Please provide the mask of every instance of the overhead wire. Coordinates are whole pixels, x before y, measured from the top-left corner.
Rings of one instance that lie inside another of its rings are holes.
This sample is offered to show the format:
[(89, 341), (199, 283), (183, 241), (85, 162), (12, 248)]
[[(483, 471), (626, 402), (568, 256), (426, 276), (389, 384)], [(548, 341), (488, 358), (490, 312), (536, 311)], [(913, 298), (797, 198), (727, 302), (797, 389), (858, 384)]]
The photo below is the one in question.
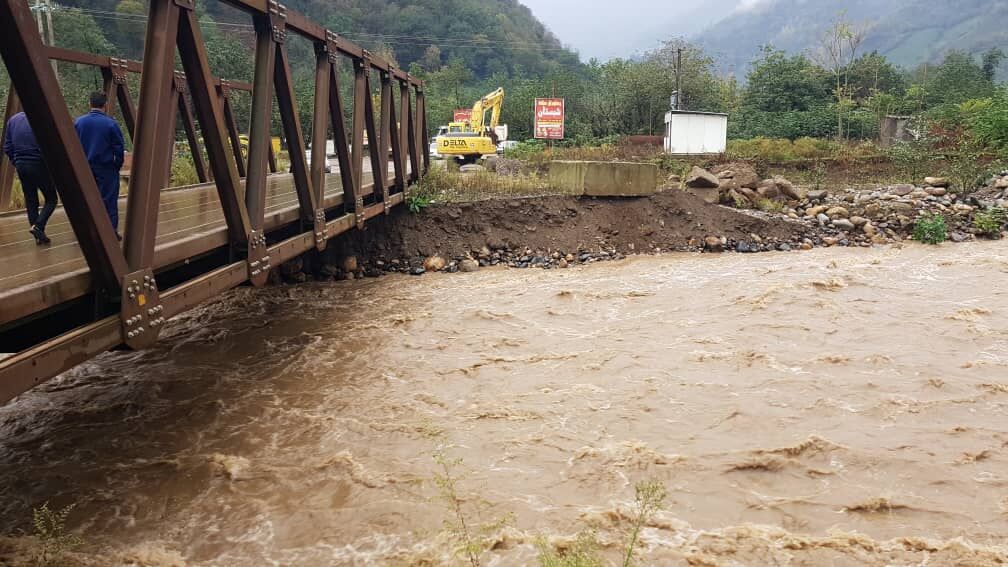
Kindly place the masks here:
[[(554, 44), (520, 40), (488, 40), (457, 38), (442, 38), (431, 36), (391, 35), (361, 32), (345, 32), (338, 35), (348, 38), (369, 41), (376, 41), (390, 45), (407, 46), (415, 46), (436, 45), (440, 47), (454, 47), (458, 48), (523, 50), (551, 52), (569, 52), (568, 48), (558, 47)], [(140, 14), (131, 14), (88, 8), (72, 8), (96, 19), (131, 23), (146, 24), (147, 16)], [(252, 34), (256, 28), (251, 24), (213, 20), (215, 26), (234, 32)]]

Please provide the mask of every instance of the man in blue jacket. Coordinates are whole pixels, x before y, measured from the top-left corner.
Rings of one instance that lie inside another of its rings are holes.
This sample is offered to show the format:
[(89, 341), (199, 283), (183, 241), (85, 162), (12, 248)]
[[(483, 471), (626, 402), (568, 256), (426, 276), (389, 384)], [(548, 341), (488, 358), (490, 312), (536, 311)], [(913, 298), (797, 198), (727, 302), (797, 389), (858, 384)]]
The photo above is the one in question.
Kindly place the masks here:
[(118, 236), (118, 202), (120, 187), (120, 173), (124, 160), (124, 138), (118, 123), (104, 112), (107, 101), (106, 94), (95, 91), (90, 96), (90, 112), (78, 118), (75, 123), (75, 127), (82, 144), (112, 224)]
[[(3, 143), (3, 152), (14, 165), (19, 177), (24, 195), (28, 219), (31, 226), (30, 232), (38, 245), (49, 244), (50, 240), (45, 233), (47, 222), (57, 206), (58, 198), (53, 181), (45, 164), (34, 134), (25, 114), (21, 112), (13, 116), (7, 123)], [(40, 213), (39, 192), (44, 197), (44, 204)]]

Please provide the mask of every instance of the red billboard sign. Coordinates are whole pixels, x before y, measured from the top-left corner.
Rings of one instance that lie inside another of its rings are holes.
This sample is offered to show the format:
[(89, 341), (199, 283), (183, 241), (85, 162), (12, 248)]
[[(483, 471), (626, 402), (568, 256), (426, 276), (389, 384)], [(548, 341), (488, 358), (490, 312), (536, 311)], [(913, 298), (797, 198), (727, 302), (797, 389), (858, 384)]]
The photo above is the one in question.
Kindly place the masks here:
[(535, 122), (534, 133), (536, 139), (557, 140), (563, 139), (565, 135), (564, 131), (565, 119), (565, 103), (564, 99), (554, 98), (543, 98), (535, 100)]
[(453, 116), (453, 122), (469, 122), (472, 116), (472, 109), (455, 109)]

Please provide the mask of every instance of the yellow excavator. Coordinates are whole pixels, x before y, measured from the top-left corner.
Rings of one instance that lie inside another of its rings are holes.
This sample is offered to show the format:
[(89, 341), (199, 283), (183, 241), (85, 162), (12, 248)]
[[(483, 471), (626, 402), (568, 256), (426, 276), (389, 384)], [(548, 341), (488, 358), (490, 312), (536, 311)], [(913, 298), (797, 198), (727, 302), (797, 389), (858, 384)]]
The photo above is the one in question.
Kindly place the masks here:
[[(500, 88), (476, 102), (472, 109), (470, 121), (450, 123), (446, 132), (441, 133), (436, 139), (438, 154), (447, 157), (452, 157), (462, 164), (474, 164), (483, 156), (496, 154), (499, 139), (495, 129), (499, 125), (504, 97), (504, 89)], [(492, 112), (489, 124), (485, 121), (488, 110)]]

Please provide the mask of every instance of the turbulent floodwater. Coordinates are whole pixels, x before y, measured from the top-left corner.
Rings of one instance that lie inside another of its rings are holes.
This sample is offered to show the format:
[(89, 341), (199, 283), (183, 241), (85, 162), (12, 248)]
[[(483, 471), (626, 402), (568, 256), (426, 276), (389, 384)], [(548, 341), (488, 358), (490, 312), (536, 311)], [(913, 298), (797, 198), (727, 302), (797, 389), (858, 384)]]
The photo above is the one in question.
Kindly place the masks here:
[(242, 291), (175, 321), (157, 350), (106, 355), (0, 409), (0, 534), (0, 563), (19, 563), (30, 553), (32, 507), (77, 503), (67, 523), (88, 541), (70, 565), (459, 565), (458, 541), (443, 524), (455, 514), (439, 495), (437, 451), (449, 462), (463, 512), (475, 533), (486, 523), (490, 549), (481, 556), (482, 565), (535, 565), (537, 536), (559, 545), (592, 528), (608, 560), (616, 562), (631, 523), (635, 482), (658, 478), (669, 489), (665, 505), (644, 530), (639, 554), (646, 565), (1003, 565), (1008, 554), (1008, 243), (758, 255), (646, 257), (562, 271), (487, 270), (473, 275), (384, 278), (372, 281)]

